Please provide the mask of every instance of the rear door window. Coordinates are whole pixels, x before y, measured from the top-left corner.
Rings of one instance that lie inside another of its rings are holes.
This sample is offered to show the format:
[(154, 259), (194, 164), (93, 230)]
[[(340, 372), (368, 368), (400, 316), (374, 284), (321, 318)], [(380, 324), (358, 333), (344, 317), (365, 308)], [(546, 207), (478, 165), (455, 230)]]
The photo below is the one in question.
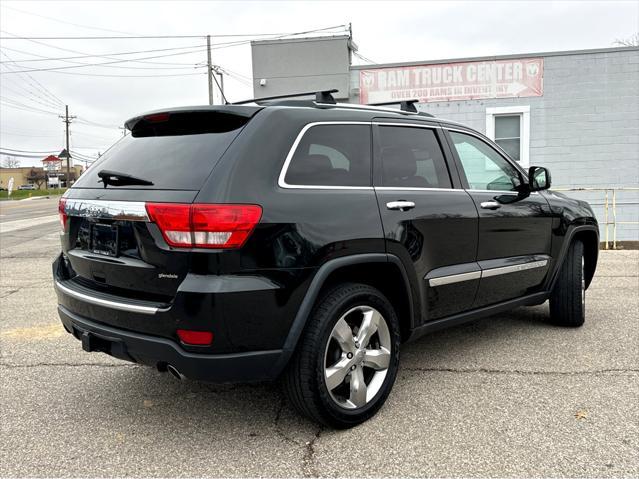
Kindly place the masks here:
[(284, 182), (290, 186), (324, 186), (359, 187), (371, 185), (371, 135), (370, 124), (338, 124), (336, 125), (314, 125), (307, 130), (297, 146), (286, 171)]
[(451, 188), (452, 184), (441, 147), (433, 129), (402, 126), (379, 126), (380, 150), (382, 165), (382, 186), (412, 188)]
[(179, 118), (155, 125), (136, 128), (113, 146), (81, 176), (74, 186), (78, 188), (102, 188), (103, 184), (98, 176), (99, 171), (106, 170), (126, 174), (152, 182), (150, 186), (130, 185), (110, 188), (197, 190), (201, 188), (216, 164), (249, 119), (239, 118), (233, 115), (206, 114), (201, 116), (190, 114), (188, 120)]

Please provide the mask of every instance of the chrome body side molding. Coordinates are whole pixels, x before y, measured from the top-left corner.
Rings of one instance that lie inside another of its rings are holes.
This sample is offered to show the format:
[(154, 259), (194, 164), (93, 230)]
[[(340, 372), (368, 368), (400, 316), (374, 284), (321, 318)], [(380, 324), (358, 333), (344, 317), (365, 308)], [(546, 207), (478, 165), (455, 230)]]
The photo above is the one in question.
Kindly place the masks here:
[[(539, 259), (539, 255), (531, 257), (521, 258), (516, 264), (512, 264), (505, 266), (494, 267), (482, 269), (477, 265), (477, 270), (438, 276), (436, 270), (432, 271), (425, 277), (428, 281), (430, 287), (435, 287), (484, 278), (534, 269), (547, 267), (550, 258)], [(471, 264), (467, 265), (457, 265), (457, 267), (472, 268)], [(451, 267), (445, 267), (440, 270), (448, 269)], [(435, 277), (429, 277), (434, 273)]]
[(451, 275), (433, 278), (429, 279), (429, 286), (434, 287), (445, 285), (452, 284), (465, 281), (475, 280), (481, 278), (481, 271), (474, 271), (470, 272)]
[(525, 263), (508, 266), (489, 269), (482, 271), (482, 277), (490, 277), (533, 269), (545, 267), (548, 263), (548, 260), (544, 259), (545, 260), (541, 260)]

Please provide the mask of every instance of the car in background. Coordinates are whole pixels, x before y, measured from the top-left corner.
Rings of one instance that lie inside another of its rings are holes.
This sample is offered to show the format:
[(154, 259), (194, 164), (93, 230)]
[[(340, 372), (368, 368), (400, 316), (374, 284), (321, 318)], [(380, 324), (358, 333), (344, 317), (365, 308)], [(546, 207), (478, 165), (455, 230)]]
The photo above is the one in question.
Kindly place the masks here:
[(35, 185), (31, 184), (25, 184), (23, 185), (19, 185), (17, 189), (20, 190), (36, 190), (36, 189)]

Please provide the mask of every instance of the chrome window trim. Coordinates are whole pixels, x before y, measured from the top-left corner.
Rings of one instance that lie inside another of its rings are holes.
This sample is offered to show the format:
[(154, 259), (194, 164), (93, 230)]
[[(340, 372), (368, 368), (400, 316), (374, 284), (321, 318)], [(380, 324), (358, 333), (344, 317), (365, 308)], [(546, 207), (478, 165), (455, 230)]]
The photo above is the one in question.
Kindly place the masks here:
[(486, 278), (516, 272), (526, 271), (532, 269), (545, 267), (548, 263), (548, 259), (529, 262), (483, 270), (444, 276), (429, 279), (429, 286), (434, 287), (456, 283), (460, 282)]
[(59, 282), (55, 281), (55, 287), (62, 292), (76, 299), (99, 306), (130, 312), (152, 315), (156, 314), (160, 309), (156, 307), (136, 305), (114, 301), (96, 297), (70, 289)]
[[(466, 191), (470, 193), (496, 193), (511, 194), (515, 194), (519, 193), (517, 191), (509, 190), (492, 190), (472, 189), (468, 189), (464, 191)], [(535, 192), (531, 192), (528, 194), (533, 195), (537, 195), (540, 193), (536, 191)]]
[[(402, 121), (396, 122), (388, 122), (374, 121), (371, 123), (375, 126), (379, 126), (410, 127), (422, 128), (433, 129), (442, 129), (441, 125), (424, 124), (414, 123), (410, 123)], [(397, 119), (400, 120), (402, 119)]]
[(460, 192), (464, 193), (465, 191), (464, 189), (442, 188), (413, 187), (404, 187), (382, 186), (375, 186), (373, 189), (381, 191), (426, 191), (449, 192)]
[(469, 272), (439, 277), (429, 279), (429, 286), (434, 287), (462, 282), (479, 279), (481, 278), (481, 271), (473, 271)]
[(326, 125), (371, 125), (371, 121), (324, 121), (309, 123), (305, 125), (297, 136), (286, 157), (278, 178), (278, 187), (288, 189), (306, 189), (329, 190), (357, 190), (372, 191), (374, 186), (340, 186), (318, 185), (306, 185), (290, 184), (286, 183), (285, 178), (289, 167), (296, 150), (304, 135), (309, 129), (315, 126)]
[(144, 202), (115, 201), (109, 200), (98, 200), (76, 199), (65, 198), (65, 212), (68, 216), (83, 217), (100, 219), (121, 220), (146, 222), (150, 221)]

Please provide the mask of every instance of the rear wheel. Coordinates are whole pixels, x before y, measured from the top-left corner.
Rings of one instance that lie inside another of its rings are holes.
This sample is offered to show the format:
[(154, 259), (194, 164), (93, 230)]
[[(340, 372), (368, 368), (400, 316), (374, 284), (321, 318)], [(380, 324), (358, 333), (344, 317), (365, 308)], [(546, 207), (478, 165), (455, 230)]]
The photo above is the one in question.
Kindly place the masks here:
[(584, 248), (582, 242), (577, 240), (571, 243), (560, 271), (559, 276), (550, 296), (550, 313), (551, 321), (558, 325), (572, 327), (579, 327), (585, 322), (585, 291)]
[(393, 385), (398, 368), (400, 335), (398, 321), (392, 306), (381, 292), (367, 285), (348, 283), (330, 291), (319, 300), (295, 355), (292, 359), (284, 378), (284, 387), (289, 400), (298, 411), (312, 419), (331, 427), (344, 428), (355, 426), (373, 416), (384, 403)]

